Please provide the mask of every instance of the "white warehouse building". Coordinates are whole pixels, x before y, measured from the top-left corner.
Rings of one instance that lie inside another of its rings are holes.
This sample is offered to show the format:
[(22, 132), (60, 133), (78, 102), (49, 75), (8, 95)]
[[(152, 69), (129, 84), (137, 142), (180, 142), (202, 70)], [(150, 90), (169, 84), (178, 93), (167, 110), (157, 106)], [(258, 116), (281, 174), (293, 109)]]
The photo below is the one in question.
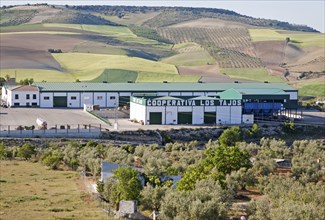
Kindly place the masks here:
[(89, 105), (97, 105), (101, 108), (115, 108), (122, 105), (130, 105), (130, 119), (138, 121), (144, 124), (230, 124), (253, 123), (253, 118), (259, 118), (272, 117), (282, 111), (295, 111), (298, 106), (298, 90), (285, 83), (187, 83), (95, 83), (58, 83), (42, 82), (27, 86), (3, 86), (1, 101), (9, 107), (27, 107), (32, 106), (44, 108), (83, 108), (84, 104)]

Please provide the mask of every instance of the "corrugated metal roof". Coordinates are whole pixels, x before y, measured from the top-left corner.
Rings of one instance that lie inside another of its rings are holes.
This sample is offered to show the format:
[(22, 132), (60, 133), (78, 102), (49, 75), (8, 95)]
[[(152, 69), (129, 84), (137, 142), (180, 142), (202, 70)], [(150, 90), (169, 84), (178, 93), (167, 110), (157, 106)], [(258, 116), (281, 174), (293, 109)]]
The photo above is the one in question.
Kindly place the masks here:
[(175, 97), (169, 96), (162, 96), (164, 97), (154, 98), (154, 100), (183, 100), (183, 99)]
[(80, 92), (95, 91), (107, 91), (130, 92), (143, 92), (166, 91), (180, 91), (178, 92), (187, 91), (222, 91), (233, 88), (234, 89), (280, 89), (288, 91), (298, 91), (294, 88), (285, 83), (219, 83), (185, 83), (187, 82), (171, 83), (146, 82), (140, 83), (78, 83), (66, 83), (44, 82), (38, 82), (33, 84), (41, 88), (39, 89), (44, 92), (48, 91), (59, 92), (69, 92), (76, 91)]
[(237, 91), (244, 95), (283, 95), (281, 94), (286, 95), (287, 93), (281, 89), (237, 89)]
[(218, 95), (219, 95), (221, 99), (234, 100), (238, 100), (242, 99), (242, 94), (237, 90), (232, 88), (227, 90), (226, 90), (217, 94)]

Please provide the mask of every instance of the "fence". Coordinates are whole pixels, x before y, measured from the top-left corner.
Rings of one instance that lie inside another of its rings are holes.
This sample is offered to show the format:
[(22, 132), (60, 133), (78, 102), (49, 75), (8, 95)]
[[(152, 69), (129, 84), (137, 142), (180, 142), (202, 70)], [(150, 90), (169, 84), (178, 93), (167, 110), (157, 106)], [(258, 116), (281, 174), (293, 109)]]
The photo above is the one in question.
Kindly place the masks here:
[(64, 125), (56, 125), (47, 129), (38, 129), (33, 126), (9, 125), (0, 125), (0, 137), (68, 137), (89, 138), (98, 138), (101, 132), (105, 130), (101, 124), (97, 124), (93, 125), (89, 124), (75, 124), (73, 125), (69, 124)]

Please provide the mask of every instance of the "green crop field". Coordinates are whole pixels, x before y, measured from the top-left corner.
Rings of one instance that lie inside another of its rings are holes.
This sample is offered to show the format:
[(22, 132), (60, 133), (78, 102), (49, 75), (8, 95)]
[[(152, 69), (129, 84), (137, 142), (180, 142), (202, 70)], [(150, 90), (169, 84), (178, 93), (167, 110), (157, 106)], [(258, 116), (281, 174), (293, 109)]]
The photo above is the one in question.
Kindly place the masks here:
[(222, 73), (227, 75), (232, 78), (243, 79), (256, 81), (265, 82), (263, 81), (276, 82), (281, 82), (283, 81), (280, 77), (274, 76), (269, 75), (266, 69), (262, 68), (224, 68), (220, 70), (221, 72)]
[(32, 78), (36, 81), (41, 81), (43, 80), (49, 82), (71, 82), (75, 81), (75, 79), (70, 73), (57, 71), (53, 70), (35, 69), (0, 69), (0, 75), (1, 77), (5, 77), (7, 75), (11, 75), (9, 76), (14, 77), (16, 76), (17, 81), (27, 78), (29, 79)]
[(133, 71), (118, 69), (106, 69), (101, 75), (90, 81), (93, 82), (101, 82), (105, 81), (110, 82), (125, 82), (130, 81), (135, 82), (137, 78), (138, 74), (137, 72)]
[(197, 66), (211, 64), (215, 64), (215, 60), (213, 59), (209, 53), (204, 50), (200, 50), (202, 51), (197, 51), (182, 53), (166, 58), (165, 58), (161, 60), (162, 62), (172, 64), (178, 66)]
[(81, 188), (83, 183), (77, 172), (69, 171), (58, 171), (50, 170), (38, 163), (34, 163), (25, 161), (4, 161), (0, 160), (0, 188), (1, 192), (0, 201), (0, 217), (2, 220), (25, 219), (108, 219), (107, 214), (104, 213), (100, 207), (97, 207), (97, 201), (95, 200)]
[(299, 96), (307, 96), (324, 97), (325, 95), (325, 77), (324, 77), (317, 79), (313, 79), (295, 82), (291, 84), (297, 88), (298, 88), (298, 92)]
[(55, 24), (43, 24), (45, 28), (46, 27), (71, 28), (81, 30), (94, 32), (100, 34), (110, 36), (122, 41), (137, 43), (144, 44), (160, 44), (160, 43), (154, 40), (139, 37), (132, 33), (128, 27), (122, 26), (97, 25), (69, 24), (57, 24), (53, 23)]
[(325, 35), (320, 33), (315, 33), (295, 32), (289, 33), (281, 32), (280, 30), (264, 29), (249, 29), (249, 33), (251, 37), (252, 41), (265, 41), (282, 40), (286, 40), (287, 37), (289, 37), (291, 42), (295, 45), (299, 46), (304, 47), (312, 46), (325, 47)]
[(172, 65), (143, 59), (134, 57), (130, 57), (118, 55), (87, 54), (85, 53), (64, 53), (60, 54), (53, 54), (53, 57), (60, 63), (62, 67), (68, 71), (77, 79), (88, 81), (93, 79), (99, 76), (106, 69), (120, 69), (134, 71), (140, 72), (139, 71), (159, 73), (168, 74), (178, 74), (176, 67)]

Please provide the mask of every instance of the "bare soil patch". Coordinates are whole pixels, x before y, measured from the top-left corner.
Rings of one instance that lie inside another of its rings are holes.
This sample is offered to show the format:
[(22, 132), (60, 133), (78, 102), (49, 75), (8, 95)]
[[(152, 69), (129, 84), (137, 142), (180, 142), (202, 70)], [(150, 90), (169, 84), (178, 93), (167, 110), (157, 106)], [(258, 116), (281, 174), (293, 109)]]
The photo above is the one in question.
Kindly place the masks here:
[(60, 49), (64, 51), (64, 52), (73, 50), (74, 46), (84, 41), (83, 39), (77, 38), (73, 36), (59, 35), (37, 34), (30, 34), (26, 35), (20, 34), (12, 34), (8, 35), (1, 35), (1, 46), (0, 44), (1, 58), (0, 65), (1, 69), (25, 68), (34, 69), (44, 69), (57, 70), (62, 71), (60, 64), (56, 61), (48, 51), (49, 48)]
[(0, 68), (3, 69), (11, 69), (15, 68), (22, 69), (41, 69), (54, 70), (63, 71), (59, 63), (54, 59), (50, 53), (41, 50), (25, 49), (22, 48), (1, 46), (0, 48), (1, 52)]
[(260, 42), (255, 42), (253, 43), (256, 51), (257, 56), (267, 65), (278, 65), (284, 62), (285, 54), (286, 42), (284, 41), (262, 41)]

